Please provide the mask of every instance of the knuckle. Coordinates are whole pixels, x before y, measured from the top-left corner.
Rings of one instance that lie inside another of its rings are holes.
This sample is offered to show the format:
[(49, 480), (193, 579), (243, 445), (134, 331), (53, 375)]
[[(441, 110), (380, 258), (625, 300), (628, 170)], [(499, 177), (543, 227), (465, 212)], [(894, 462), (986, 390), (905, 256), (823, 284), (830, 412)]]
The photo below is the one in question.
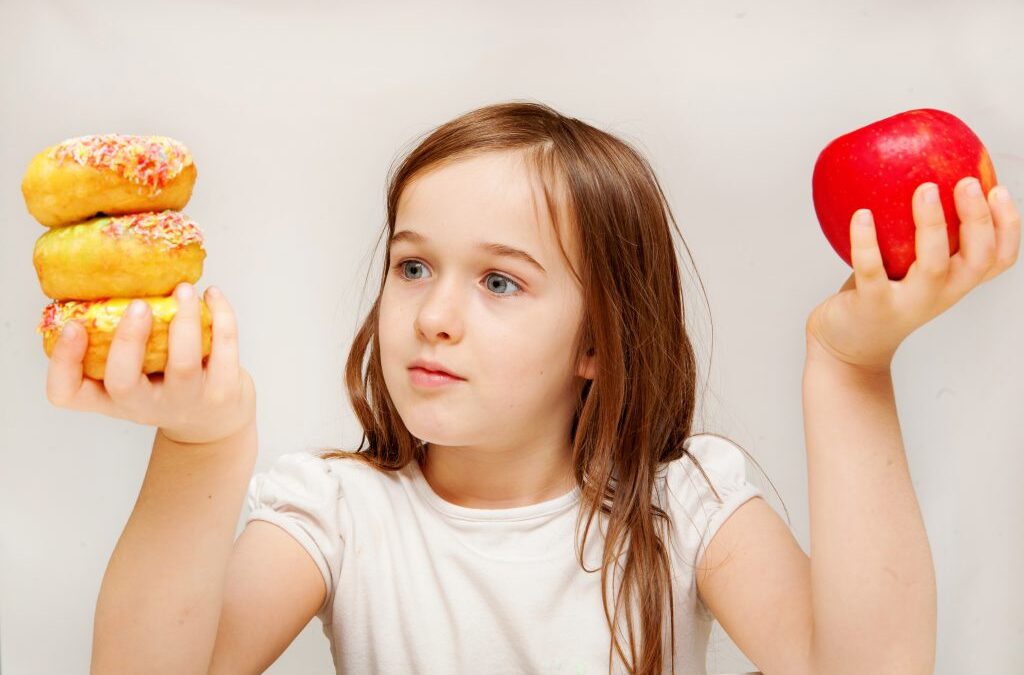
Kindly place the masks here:
[(112, 337), (112, 342), (129, 343), (133, 343), (145, 338), (149, 331), (149, 327), (144, 321), (130, 319), (119, 322)]
[(211, 313), (212, 324), (219, 339), (226, 340), (232, 340), (237, 339), (237, 325), (233, 313), (226, 309), (217, 309)]
[(974, 278), (979, 279), (985, 275), (991, 266), (989, 258), (978, 258), (976, 259), (968, 259), (966, 266), (970, 273)]
[(220, 321), (216, 324), (218, 332), (224, 340), (233, 340), (237, 339), (238, 333), (238, 328), (233, 316), (219, 316)]
[(994, 259), (996, 255), (996, 247), (994, 241), (988, 240), (972, 242), (973, 248), (966, 253), (969, 265), (976, 267), (987, 267)]
[(115, 380), (109, 380), (104, 383), (105, 388), (112, 400), (119, 402), (122, 402), (130, 398), (131, 387), (122, 381), (114, 379)]
[(997, 255), (997, 247), (994, 238), (988, 237), (983, 242), (980, 247), (980, 256), (986, 261), (993, 261)]
[(229, 398), (227, 394), (224, 390), (218, 388), (207, 393), (206, 401), (210, 406), (219, 407), (223, 406), (228, 402)]
[(122, 399), (129, 398), (135, 387), (135, 383), (115, 371), (108, 374), (104, 381), (104, 386), (107, 392), (115, 399)]
[(197, 319), (199, 312), (193, 308), (190, 304), (181, 304), (176, 310), (169, 323), (169, 327), (181, 327), (194, 323)]
[(166, 375), (174, 379), (182, 380), (192, 378), (198, 376), (201, 372), (201, 366), (199, 362), (193, 359), (187, 359), (183, 360), (169, 360), (164, 370)]
[(994, 223), (989, 213), (981, 214), (965, 223), (969, 228), (972, 227), (978, 229), (983, 229), (986, 231), (992, 230)]
[(943, 278), (947, 273), (947, 266), (939, 263), (927, 261), (923, 261), (920, 266), (920, 270), (924, 276), (930, 279), (935, 280)]
[(112, 397), (121, 399), (128, 398), (134, 393), (138, 375), (133, 376), (122, 366), (108, 362), (106, 369), (103, 375), (103, 387)]

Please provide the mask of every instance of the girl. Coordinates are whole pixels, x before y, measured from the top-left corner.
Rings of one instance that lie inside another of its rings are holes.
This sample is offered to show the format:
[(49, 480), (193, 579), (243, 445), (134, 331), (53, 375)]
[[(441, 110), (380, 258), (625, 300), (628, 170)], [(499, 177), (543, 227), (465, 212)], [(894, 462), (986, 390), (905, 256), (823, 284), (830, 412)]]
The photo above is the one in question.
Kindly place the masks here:
[[(955, 190), (963, 247), (950, 257), (942, 210), (923, 183), (913, 197), (918, 259), (902, 282), (886, 278), (870, 218), (852, 221), (854, 274), (808, 318), (804, 390), (813, 562), (744, 474), (745, 459), (728, 440), (692, 432), (697, 368), (684, 322), (681, 286), (670, 228), (675, 222), (648, 162), (623, 141), (542, 105), (512, 102), (472, 111), (436, 129), (408, 155), (391, 178), (387, 198), (387, 250), (378, 297), (356, 337), (347, 365), (347, 385), (365, 436), (358, 452), (287, 453), (266, 473), (252, 477), (257, 452), (254, 383), (239, 363), (234, 315), (225, 297), (210, 287), (204, 296), (214, 315), (214, 347), (202, 365), (197, 297), (181, 284), (164, 376), (139, 374), (151, 319), (146, 312), (126, 317), (116, 329), (103, 384), (82, 379), (83, 333), (70, 328), (51, 359), (47, 396), (56, 405), (126, 418), (157, 427), (151, 461), (135, 508), (111, 557), (97, 601), (93, 673), (251, 673), (267, 669), (314, 615), (322, 619), (338, 673), (703, 673), (709, 623), (715, 618), (765, 674), (932, 672), (935, 646), (935, 581), (928, 543), (908, 472), (897, 421), (889, 364), (905, 336), (1016, 261), (1021, 219), (1001, 187), (984, 197), (967, 178)], [(251, 515), (237, 542), (232, 535), (246, 494)]]

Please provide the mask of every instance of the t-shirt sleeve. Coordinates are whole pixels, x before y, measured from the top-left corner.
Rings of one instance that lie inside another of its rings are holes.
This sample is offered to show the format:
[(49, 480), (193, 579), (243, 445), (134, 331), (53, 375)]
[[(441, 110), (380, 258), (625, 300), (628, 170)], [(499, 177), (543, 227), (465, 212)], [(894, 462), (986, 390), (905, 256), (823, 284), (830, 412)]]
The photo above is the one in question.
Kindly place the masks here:
[(326, 584), (327, 592), (324, 603), (317, 611), (318, 616), (332, 604), (341, 568), (344, 546), (341, 530), (341, 511), (343, 497), (338, 477), (332, 473), (329, 462), (305, 451), (280, 456), (269, 470), (254, 475), (250, 482), (247, 495), (247, 505), (250, 511), (246, 523), (256, 520), (268, 521), (285, 530), (303, 546), (318, 567)]
[(719, 529), (738, 507), (755, 497), (763, 497), (762, 490), (747, 480), (746, 473), (747, 464), (744, 453), (732, 442), (713, 434), (701, 434), (691, 437), (687, 449), (698, 461), (710, 480), (711, 486), (691, 459), (685, 455), (674, 461), (668, 477), (669, 489), (675, 500), (673, 519), (683, 518), (685, 522), (676, 524), (676, 531), (682, 533), (689, 544), (685, 547), (692, 557), (690, 564), (700, 564), (707, 547)]

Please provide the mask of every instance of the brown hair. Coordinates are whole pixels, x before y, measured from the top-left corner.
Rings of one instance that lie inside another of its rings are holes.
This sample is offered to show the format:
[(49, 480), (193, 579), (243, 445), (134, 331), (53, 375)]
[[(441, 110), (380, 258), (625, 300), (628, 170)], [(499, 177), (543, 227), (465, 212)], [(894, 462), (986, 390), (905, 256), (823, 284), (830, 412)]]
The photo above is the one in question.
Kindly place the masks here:
[[(667, 614), (672, 656), (675, 650), (671, 570), (666, 538), (669, 516), (653, 499), (658, 467), (687, 454), (711, 485), (706, 473), (683, 445), (690, 434), (696, 402), (697, 366), (694, 351), (685, 327), (682, 288), (669, 222), (679, 231), (654, 172), (643, 156), (625, 141), (536, 102), (509, 102), (476, 109), (434, 129), (408, 154), (388, 179), (386, 242), (394, 232), (399, 198), (410, 181), (432, 167), (490, 151), (521, 151), (539, 176), (554, 227), (560, 231), (559, 205), (568, 213), (580, 247), (580, 270), (574, 269), (563, 247), (562, 254), (583, 292), (584, 315), (576, 339), (574, 362), (578, 363), (585, 352), (596, 354), (597, 374), (583, 385), (572, 425), (572, 462), (582, 498), (576, 534), (585, 518), (587, 526), (577, 549), (580, 564), (588, 573), (582, 554), (596, 513), (608, 518), (601, 569), (603, 607), (613, 637), (609, 650), (609, 673), (615, 652), (632, 674), (662, 673), (663, 633)], [(422, 458), (424, 448), (404, 425), (385, 387), (377, 332), (380, 298), (387, 276), (388, 250), (377, 297), (356, 335), (346, 363), (346, 382), (350, 400), (364, 433), (357, 451), (329, 449), (320, 456), (360, 460), (380, 470), (394, 471)], [(608, 572), (614, 562), (621, 570), (620, 590), (614, 601), (614, 616), (609, 613)], [(629, 659), (616, 628), (623, 608), (636, 606), (639, 629), (634, 626), (634, 611), (625, 611)]]

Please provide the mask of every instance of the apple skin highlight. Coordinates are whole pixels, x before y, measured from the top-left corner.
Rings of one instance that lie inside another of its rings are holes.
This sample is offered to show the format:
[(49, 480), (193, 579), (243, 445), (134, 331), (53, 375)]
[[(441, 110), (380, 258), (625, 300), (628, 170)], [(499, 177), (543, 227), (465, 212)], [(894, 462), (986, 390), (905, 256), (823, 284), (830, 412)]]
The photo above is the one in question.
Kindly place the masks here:
[(837, 254), (852, 268), (850, 226), (853, 214), (863, 207), (871, 210), (880, 251), (888, 277), (893, 280), (903, 279), (916, 257), (912, 197), (920, 183), (937, 183), (947, 226), (951, 256), (959, 250), (959, 218), (955, 206), (953, 188), (966, 176), (978, 177), (985, 195), (997, 184), (996, 174), (988, 152), (979, 138), (962, 120), (947, 112), (927, 108), (906, 111), (877, 121), (836, 138), (821, 151), (815, 164), (812, 179), (812, 195), (816, 214), (823, 233)]

